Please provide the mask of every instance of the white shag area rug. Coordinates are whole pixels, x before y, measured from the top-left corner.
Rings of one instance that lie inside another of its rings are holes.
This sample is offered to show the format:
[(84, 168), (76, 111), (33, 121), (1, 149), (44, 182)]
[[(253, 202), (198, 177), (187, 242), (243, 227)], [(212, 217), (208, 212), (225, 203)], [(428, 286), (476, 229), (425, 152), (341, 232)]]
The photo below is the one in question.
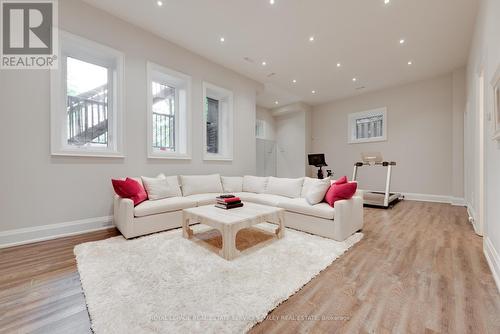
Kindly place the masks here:
[[(266, 317), (268, 313), (296, 292), (363, 237), (361, 233), (355, 234), (345, 241), (340, 242), (288, 229), (284, 238), (271, 240), (263, 246), (250, 248), (233, 261), (226, 261), (211, 250), (197, 242), (182, 238), (182, 230), (169, 231), (127, 241), (121, 236), (76, 246), (74, 250), (93, 329), (96, 334), (119, 333), (244, 333)], [(269, 224), (261, 224), (256, 227), (272, 232), (277, 226)], [(203, 225), (192, 226), (195, 233), (209, 228)]]

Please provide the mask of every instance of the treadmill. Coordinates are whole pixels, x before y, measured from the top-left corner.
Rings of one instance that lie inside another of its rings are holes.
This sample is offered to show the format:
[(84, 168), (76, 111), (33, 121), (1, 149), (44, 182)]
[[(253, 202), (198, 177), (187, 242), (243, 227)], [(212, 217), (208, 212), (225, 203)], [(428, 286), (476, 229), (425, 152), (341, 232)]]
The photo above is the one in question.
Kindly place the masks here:
[(377, 191), (364, 191), (364, 206), (371, 207), (375, 207), (387, 209), (396, 204), (405, 197), (399, 193), (390, 193), (390, 186), (392, 169), (397, 163), (393, 161), (384, 161), (380, 152), (376, 152), (374, 153), (362, 153), (362, 162), (355, 162), (354, 167), (353, 176), (352, 181), (357, 181), (358, 169), (362, 167), (383, 167), (387, 169), (385, 188), (385, 192)]

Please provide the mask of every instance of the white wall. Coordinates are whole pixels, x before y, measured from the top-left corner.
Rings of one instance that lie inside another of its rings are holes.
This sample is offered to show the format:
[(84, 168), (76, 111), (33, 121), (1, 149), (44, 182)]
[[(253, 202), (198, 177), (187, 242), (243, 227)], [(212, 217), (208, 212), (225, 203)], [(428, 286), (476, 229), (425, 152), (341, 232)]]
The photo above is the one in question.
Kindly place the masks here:
[(307, 156), (310, 147), (311, 107), (303, 103), (295, 103), (282, 107), (273, 109), (272, 114), (275, 119), (275, 125), (277, 149), (277, 176), (290, 178), (303, 177), (309, 174), (309, 169), (307, 161)]
[[(439, 196), (445, 198), (453, 196), (462, 197), (461, 186), (463, 182), (459, 167), (453, 174), (455, 164), (463, 165), (460, 151), (454, 156), (454, 142), (463, 142), (463, 127), (458, 119), (463, 116), (463, 104), (459, 97), (464, 95), (463, 70), (453, 73), (415, 83), (366, 94), (318, 106), (313, 109), (312, 122), (312, 150), (317, 153), (325, 153), (327, 162), (333, 170), (336, 177), (344, 175), (351, 177), (354, 163), (360, 160), (361, 152), (381, 151), (385, 160), (397, 161), (392, 180), (392, 190), (400, 192)], [(377, 108), (387, 106), (388, 140), (383, 142), (356, 144), (347, 144), (348, 114)], [(361, 168), (359, 174), (359, 180), (363, 189), (383, 189), (385, 182), (385, 170), (381, 168)], [(456, 144), (458, 152), (460, 144)]]
[(484, 171), (485, 175), (485, 197), (484, 234), (485, 253), (498, 285), (500, 289), (500, 207), (498, 203), (500, 196), (500, 143), (491, 140), (493, 123), (487, 117), (493, 115), (493, 92), (490, 82), (500, 65), (500, 4), (499, 0), (482, 0), (469, 60), (467, 68), (467, 106), (465, 142), (465, 178), (466, 200), (476, 222), (480, 219), (479, 214), (479, 143), (478, 102), (477, 85), (479, 74), (483, 68), (486, 82), (485, 99), (485, 119), (484, 123), (485, 131), (484, 141), (485, 147)]
[[(112, 190), (110, 178), (131, 175), (155, 175), (161, 172), (168, 174), (217, 173), (231, 175), (254, 174), (256, 166), (255, 157), (255, 120), (256, 90), (261, 88), (259, 84), (238, 74), (116, 18), (76, 0), (59, 1), (59, 13), (60, 27), (67, 31), (112, 47), (125, 53), (125, 124), (124, 131), (126, 159), (50, 157), (49, 101), (49, 72), (41, 70), (18, 70), (0, 71), (0, 147), (2, 155), (0, 167), (0, 193), (1, 231), (110, 215), (112, 211)], [(160, 64), (192, 76), (193, 92), (193, 135), (192, 140), (193, 156), (191, 161), (159, 160), (147, 160), (146, 140), (146, 60)], [(234, 160), (230, 162), (203, 162), (202, 157), (202, 79), (234, 91)]]
[(452, 190), (451, 194), (455, 199), (456, 201), (464, 198), (464, 119), (466, 107), (466, 96), (465, 92), (466, 86), (466, 69), (463, 68), (452, 73), (452, 95), (453, 99), (452, 106)]
[(258, 119), (264, 121), (265, 125), (265, 131), (264, 138), (261, 139), (271, 140), (275, 140), (275, 120), (271, 113), (269, 109), (261, 107), (257, 107), (256, 110), (256, 119)]

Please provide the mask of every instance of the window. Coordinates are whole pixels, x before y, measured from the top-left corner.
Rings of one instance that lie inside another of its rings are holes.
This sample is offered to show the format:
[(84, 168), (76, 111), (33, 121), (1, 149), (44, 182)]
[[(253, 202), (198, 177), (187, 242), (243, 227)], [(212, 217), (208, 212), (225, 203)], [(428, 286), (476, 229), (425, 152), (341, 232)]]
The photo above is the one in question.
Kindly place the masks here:
[(265, 137), (265, 122), (264, 120), (256, 119), (256, 127), (255, 132), (256, 138), (264, 139)]
[(122, 88), (123, 55), (118, 51), (71, 34), (61, 32), (60, 68), (51, 72), (51, 151), (53, 155), (101, 156), (110, 157), (123, 157), (122, 148), (121, 120), (122, 110)]
[(189, 107), (191, 78), (184, 74), (174, 71), (148, 61), (148, 158), (190, 159), (190, 155), (188, 142), (189, 138), (189, 126), (190, 112)]
[(387, 138), (387, 123), (386, 118), (387, 110), (386, 107), (357, 113), (348, 114), (348, 143), (360, 143), (381, 141), (385, 141)]
[(207, 106), (206, 135), (207, 153), (218, 154), (219, 152), (219, 100), (208, 97), (206, 99)]
[(204, 160), (232, 160), (233, 150), (233, 93), (223, 88), (205, 82), (203, 83), (204, 99)]

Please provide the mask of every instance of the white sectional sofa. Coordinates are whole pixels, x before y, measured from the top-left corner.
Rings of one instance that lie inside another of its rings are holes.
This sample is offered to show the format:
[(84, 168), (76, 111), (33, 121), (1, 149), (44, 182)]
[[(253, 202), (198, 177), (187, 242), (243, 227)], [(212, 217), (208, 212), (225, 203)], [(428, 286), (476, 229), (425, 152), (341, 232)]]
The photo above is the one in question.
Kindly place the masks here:
[(215, 199), (219, 194), (230, 193), (240, 197), (243, 202), (248, 202), (285, 208), (285, 223), (287, 227), (340, 241), (344, 240), (363, 227), (363, 200), (361, 192), (357, 192), (354, 197), (348, 200), (336, 201), (334, 209), (326, 203), (310, 205), (305, 198), (309, 187), (318, 180), (309, 178), (291, 179), (268, 177), (245, 176), (241, 177), (221, 177), (217, 174), (211, 175), (168, 177), (168, 184), (178, 189), (174, 191), (177, 196), (156, 200), (148, 200), (134, 207), (132, 200), (114, 196), (114, 223), (126, 239), (175, 228), (181, 227), (182, 221), (182, 209), (216, 203)]

